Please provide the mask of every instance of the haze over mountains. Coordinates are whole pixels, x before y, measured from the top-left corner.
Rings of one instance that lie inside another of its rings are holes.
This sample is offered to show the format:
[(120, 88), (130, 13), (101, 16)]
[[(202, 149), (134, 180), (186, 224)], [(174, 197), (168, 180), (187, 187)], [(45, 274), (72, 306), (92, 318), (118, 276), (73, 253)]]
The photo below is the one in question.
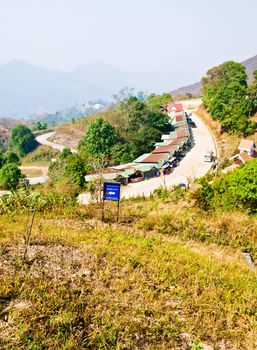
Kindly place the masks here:
[[(175, 81), (186, 81), (185, 77), (182, 72), (170, 73), (131, 73), (125, 72), (103, 63), (99, 63), (80, 65), (70, 72), (64, 72), (42, 68), (20, 61), (15, 60), (0, 66), (0, 117), (27, 118), (34, 114), (47, 113), (53, 113), (77, 105), (81, 105), (88, 101), (94, 101), (100, 99), (108, 101), (124, 87), (134, 87), (136, 91), (153, 92), (158, 93), (171, 90)], [(184, 95), (188, 92), (194, 95), (199, 95), (201, 87), (200, 82), (175, 90), (171, 91), (172, 95)], [(257, 55), (243, 62), (247, 69), (249, 76), (253, 70), (257, 69)]]
[(171, 74), (157, 73), (147, 73), (137, 74), (127, 73), (103, 63), (97, 63), (77, 66), (72, 72), (63, 72), (42, 68), (20, 61), (12, 61), (8, 63), (0, 66), (0, 117), (29, 118), (32, 114), (45, 112), (52, 113), (78, 104), (82, 104), (90, 100), (94, 100), (101, 99), (110, 100), (114, 93), (127, 86), (133, 87), (137, 90), (149, 91), (155, 91), (157, 92), (170, 89), (170, 82), (173, 80)]
[[(189, 93), (195, 96), (199, 96), (201, 91), (201, 83), (199, 80), (199, 82), (185, 86), (175, 90), (171, 91), (171, 94), (174, 96), (183, 96)], [(242, 62), (243, 65), (245, 65), (248, 76), (251, 81), (253, 75), (252, 72), (257, 69), (257, 55), (254, 56)]]

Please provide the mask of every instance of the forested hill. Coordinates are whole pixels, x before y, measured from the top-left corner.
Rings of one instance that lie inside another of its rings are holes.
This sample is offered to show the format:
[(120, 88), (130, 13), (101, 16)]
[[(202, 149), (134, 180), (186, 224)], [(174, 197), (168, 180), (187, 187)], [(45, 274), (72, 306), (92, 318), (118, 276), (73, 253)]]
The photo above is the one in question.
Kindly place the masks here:
[[(198, 96), (200, 95), (201, 87), (201, 82), (196, 82), (198, 83), (191, 84), (187, 86), (171, 91), (171, 95), (174, 96), (184, 96), (187, 94), (191, 94), (194, 96)], [(250, 79), (251, 80), (253, 76), (252, 72), (257, 69), (257, 55), (256, 55), (252, 57), (242, 62), (242, 63), (246, 68), (247, 73)]]

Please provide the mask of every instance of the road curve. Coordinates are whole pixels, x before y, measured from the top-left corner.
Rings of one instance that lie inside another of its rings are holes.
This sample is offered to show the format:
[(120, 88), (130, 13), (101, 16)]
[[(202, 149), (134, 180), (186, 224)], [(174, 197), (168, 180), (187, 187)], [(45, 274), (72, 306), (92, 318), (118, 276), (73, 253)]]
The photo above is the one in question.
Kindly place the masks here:
[[(206, 162), (204, 160), (204, 156), (207, 150), (212, 150), (216, 156), (216, 146), (212, 135), (205, 123), (194, 113), (192, 113), (192, 118), (197, 127), (192, 129), (194, 144), (193, 148), (188, 152), (178, 167), (174, 169), (173, 173), (137, 183), (129, 184), (126, 186), (122, 187), (121, 196), (123, 198), (135, 197), (141, 195), (149, 196), (155, 189), (164, 186), (170, 188), (181, 183), (185, 183), (187, 184), (191, 181), (204, 175), (210, 170), (212, 163)], [(58, 150), (61, 151), (66, 147), (47, 140), (56, 133), (52, 132), (46, 134), (41, 135), (36, 138), (40, 144), (46, 145)], [(88, 194), (81, 194), (79, 197), (79, 201), (83, 204), (89, 204), (90, 199)], [(190, 101), (190, 106), (184, 106), (189, 108), (194, 106), (192, 101)], [(72, 149), (73, 154), (77, 152), (75, 149)], [(42, 181), (43, 179), (37, 179)], [(46, 180), (45, 176), (44, 180)]]
[(162, 176), (145, 181), (132, 184), (130, 184), (122, 189), (122, 197), (125, 198), (141, 195), (149, 196), (153, 191), (155, 189), (161, 186), (165, 186), (170, 188), (181, 183), (185, 183), (187, 184), (195, 179), (203, 176), (210, 170), (212, 163), (204, 161), (204, 156), (207, 150), (212, 150), (216, 156), (216, 149), (214, 141), (209, 130), (202, 120), (194, 113), (192, 115), (192, 119), (198, 127), (192, 129), (194, 145), (193, 147), (181, 161), (179, 166), (175, 168), (173, 172), (169, 175)]
[[(37, 136), (36, 138), (37, 142), (43, 145), (49, 146), (57, 150), (61, 151), (68, 146), (61, 145), (47, 140), (57, 132), (50, 132), (45, 134)], [(77, 153), (77, 150), (73, 149), (71, 149), (72, 154), (73, 153)]]
[[(192, 129), (194, 145), (192, 148), (181, 161), (179, 166), (175, 168), (171, 174), (136, 183), (132, 183), (122, 187), (121, 194), (121, 198), (129, 198), (143, 195), (148, 196), (157, 188), (164, 186), (170, 188), (181, 183), (185, 183), (187, 184), (195, 179), (203, 176), (210, 170), (212, 163), (204, 161), (204, 156), (207, 150), (213, 151), (216, 157), (216, 149), (214, 140), (210, 131), (203, 121), (194, 113), (192, 113), (192, 119), (198, 127)], [(81, 204), (88, 204), (90, 201), (90, 197), (88, 193), (84, 194), (80, 194), (78, 199)]]

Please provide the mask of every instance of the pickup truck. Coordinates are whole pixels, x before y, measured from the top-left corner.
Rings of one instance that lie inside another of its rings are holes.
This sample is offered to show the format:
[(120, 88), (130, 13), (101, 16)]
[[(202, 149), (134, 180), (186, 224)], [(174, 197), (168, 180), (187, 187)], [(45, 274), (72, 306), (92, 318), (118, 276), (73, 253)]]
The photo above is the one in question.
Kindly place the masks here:
[(204, 161), (207, 162), (212, 162), (214, 159), (214, 152), (209, 150), (207, 151), (206, 152), (204, 156)]

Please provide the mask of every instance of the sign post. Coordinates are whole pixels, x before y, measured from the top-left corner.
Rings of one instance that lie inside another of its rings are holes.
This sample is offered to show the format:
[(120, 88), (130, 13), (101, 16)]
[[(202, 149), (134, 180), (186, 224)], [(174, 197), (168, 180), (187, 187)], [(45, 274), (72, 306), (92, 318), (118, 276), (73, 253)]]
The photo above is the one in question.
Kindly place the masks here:
[(102, 221), (104, 221), (104, 202), (105, 200), (112, 201), (117, 201), (117, 221), (119, 221), (119, 217), (120, 199), (120, 191), (121, 183), (117, 182), (104, 182), (103, 185), (103, 204), (102, 209), (103, 207), (102, 216)]

